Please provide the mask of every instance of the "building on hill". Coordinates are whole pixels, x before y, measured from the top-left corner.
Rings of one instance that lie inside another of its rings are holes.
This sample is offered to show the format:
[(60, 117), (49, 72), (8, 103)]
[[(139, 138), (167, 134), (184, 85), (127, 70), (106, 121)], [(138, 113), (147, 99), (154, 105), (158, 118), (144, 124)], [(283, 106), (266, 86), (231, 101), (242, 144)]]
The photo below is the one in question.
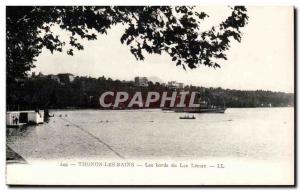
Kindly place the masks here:
[(61, 73), (56, 75), (58, 76), (58, 77), (60, 81), (60, 83), (65, 84), (70, 83), (74, 81), (75, 77), (73, 74), (67, 73)]
[(182, 83), (181, 83), (174, 81), (169, 81), (167, 86), (172, 89), (183, 89), (184, 88), (184, 84)]
[(50, 79), (55, 81), (59, 83), (60, 83), (60, 80), (58, 76), (56, 75), (51, 74), (46, 77), (50, 78)]
[(147, 77), (135, 77), (134, 80), (136, 86), (144, 87), (148, 87), (148, 81)]

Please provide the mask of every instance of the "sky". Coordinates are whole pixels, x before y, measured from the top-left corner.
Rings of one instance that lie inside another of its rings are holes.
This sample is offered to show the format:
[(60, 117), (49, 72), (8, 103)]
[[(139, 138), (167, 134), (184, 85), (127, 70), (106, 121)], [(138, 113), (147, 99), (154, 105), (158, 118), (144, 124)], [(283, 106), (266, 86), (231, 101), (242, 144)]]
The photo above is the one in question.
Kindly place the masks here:
[[(103, 76), (121, 80), (132, 80), (137, 76), (142, 76), (160, 79), (160, 82), (177, 81), (182, 83), (208, 87), (219, 87), (232, 89), (249, 90), (262, 90), (281, 91), (290, 93), (294, 93), (294, 44), (293, 7), (278, 7), (274, 6), (262, 7), (257, 6), (248, 8), (249, 23), (242, 30), (243, 34), (241, 43), (232, 40), (230, 49), (226, 53), (228, 60), (218, 60), (222, 68), (215, 69), (203, 66), (193, 70), (190, 69), (184, 70), (176, 65), (168, 54), (156, 55), (145, 55), (145, 61), (137, 61), (131, 53), (128, 46), (121, 44), (120, 38), (124, 30), (124, 26), (117, 26), (108, 31), (108, 35), (99, 35), (98, 40), (92, 41), (81, 41), (84, 46), (84, 51), (76, 51), (74, 56), (67, 55), (66, 52), (50, 54), (50, 51), (43, 49), (42, 53), (37, 57), (36, 66), (32, 71), (39, 72), (46, 74), (69, 73), (80, 76), (85, 76), (98, 77)], [(230, 13), (230, 9), (226, 6), (213, 6), (211, 7), (197, 7), (197, 10), (201, 10), (209, 14), (209, 18), (205, 19), (202, 29), (205, 30), (223, 21)], [(67, 34), (55, 28), (55, 33), (60, 35), (62, 38), (66, 38)]]

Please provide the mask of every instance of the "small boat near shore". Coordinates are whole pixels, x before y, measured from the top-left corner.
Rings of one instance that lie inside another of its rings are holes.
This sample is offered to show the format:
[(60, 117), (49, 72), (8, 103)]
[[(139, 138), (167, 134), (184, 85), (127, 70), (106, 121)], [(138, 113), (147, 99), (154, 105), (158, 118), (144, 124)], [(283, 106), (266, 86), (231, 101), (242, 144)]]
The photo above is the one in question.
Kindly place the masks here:
[(192, 117), (188, 116), (181, 116), (183, 117), (179, 117), (179, 119), (196, 119), (195, 116), (190, 116)]

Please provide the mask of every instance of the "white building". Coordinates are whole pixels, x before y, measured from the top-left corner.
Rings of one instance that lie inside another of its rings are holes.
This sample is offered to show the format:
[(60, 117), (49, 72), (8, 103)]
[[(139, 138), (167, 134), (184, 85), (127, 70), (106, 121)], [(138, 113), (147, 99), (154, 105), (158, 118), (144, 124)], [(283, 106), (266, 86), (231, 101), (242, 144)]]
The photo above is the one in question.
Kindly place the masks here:
[(180, 83), (176, 81), (169, 81), (168, 83), (168, 87), (176, 89), (183, 89), (184, 85), (183, 83)]
[(72, 74), (70, 74), (69, 77), (69, 81), (72, 82), (75, 80), (75, 76)]
[(44, 111), (42, 110), (38, 111), (40, 112), (32, 111), (12, 111), (6, 112), (6, 125), (11, 126), (19, 126), (27, 124), (40, 124), (44, 122)]
[(148, 87), (148, 81), (147, 77), (135, 77), (134, 82), (135, 80), (135, 85), (143, 87)]
[(183, 89), (184, 87), (184, 83), (179, 83), (177, 84), (179, 89)]
[(61, 84), (66, 84), (70, 83), (74, 81), (75, 77), (73, 74), (67, 73), (61, 73), (57, 74), (57, 75), (59, 79)]

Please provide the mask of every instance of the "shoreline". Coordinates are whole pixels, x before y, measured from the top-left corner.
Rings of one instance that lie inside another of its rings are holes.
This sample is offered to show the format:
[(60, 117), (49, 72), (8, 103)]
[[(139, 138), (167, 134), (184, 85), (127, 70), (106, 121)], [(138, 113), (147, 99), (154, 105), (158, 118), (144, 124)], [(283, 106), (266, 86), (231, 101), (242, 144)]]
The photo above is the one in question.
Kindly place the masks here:
[[(161, 107), (162, 108), (133, 108), (115, 109), (111, 109), (93, 108), (48, 108), (49, 111), (64, 110), (68, 111), (81, 110), (92, 110), (109, 111), (120, 111), (124, 110), (128, 111), (133, 110), (156, 110), (154, 109), (159, 110), (165, 109)], [(279, 107), (273, 106), (271, 107), (225, 107), (228, 109), (247, 109), (264, 108), (295, 108), (295, 106), (283, 106)], [(15, 110), (6, 110), (6, 112), (13, 111)], [(26, 110), (18, 110), (21, 111), (28, 111)], [(173, 107), (176, 108), (178, 107)], [(32, 110), (34, 110), (33, 108)]]

